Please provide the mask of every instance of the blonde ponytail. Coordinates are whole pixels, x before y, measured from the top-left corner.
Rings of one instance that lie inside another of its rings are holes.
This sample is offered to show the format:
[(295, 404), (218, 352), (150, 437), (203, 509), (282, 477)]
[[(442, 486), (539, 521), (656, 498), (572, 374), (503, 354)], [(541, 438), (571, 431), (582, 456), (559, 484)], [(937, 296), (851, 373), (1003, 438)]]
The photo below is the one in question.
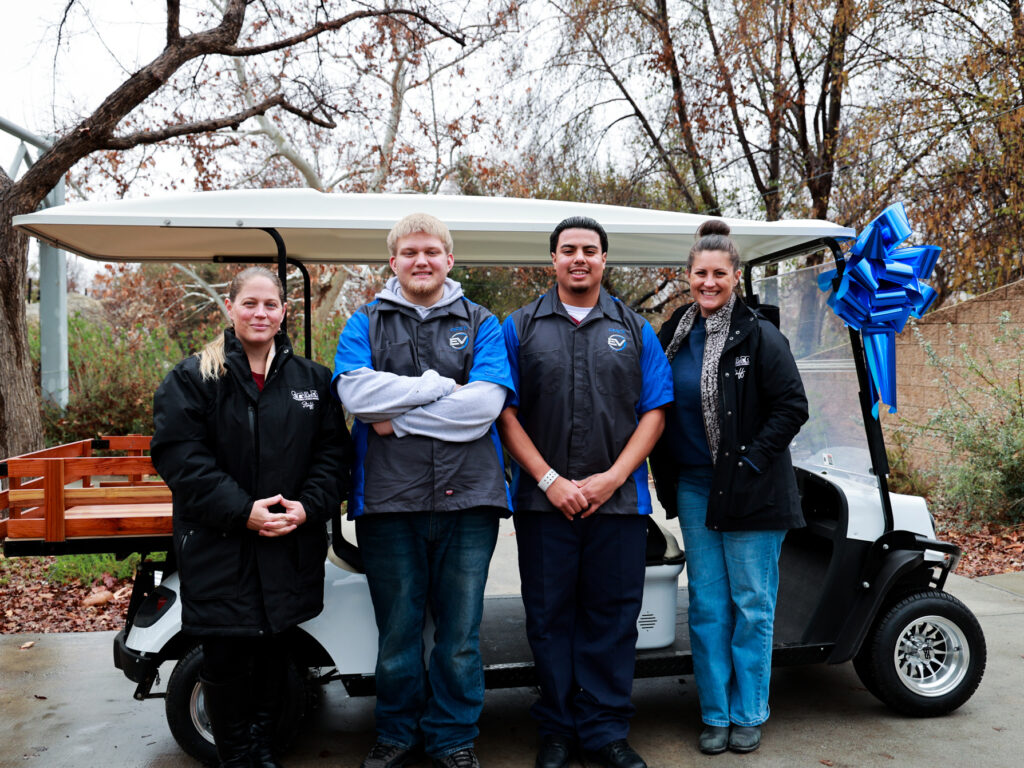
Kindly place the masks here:
[(224, 335), (220, 334), (206, 345), (200, 352), (196, 353), (199, 358), (200, 373), (202, 381), (213, 381), (224, 376), (226, 372)]

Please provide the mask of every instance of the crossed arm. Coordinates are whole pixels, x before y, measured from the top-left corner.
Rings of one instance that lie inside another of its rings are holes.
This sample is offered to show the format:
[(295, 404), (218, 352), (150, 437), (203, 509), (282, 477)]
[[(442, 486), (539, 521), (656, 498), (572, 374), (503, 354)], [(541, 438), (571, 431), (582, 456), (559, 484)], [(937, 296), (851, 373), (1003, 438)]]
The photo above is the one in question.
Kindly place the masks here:
[(477, 380), (462, 386), (430, 369), (419, 376), (403, 376), (364, 367), (338, 375), (336, 384), (339, 396), (346, 409), (381, 435), (393, 434), (398, 437), (421, 435), (454, 442), (468, 442), (477, 439), (486, 433), (497, 416), (505, 400), (505, 387), (489, 381)]

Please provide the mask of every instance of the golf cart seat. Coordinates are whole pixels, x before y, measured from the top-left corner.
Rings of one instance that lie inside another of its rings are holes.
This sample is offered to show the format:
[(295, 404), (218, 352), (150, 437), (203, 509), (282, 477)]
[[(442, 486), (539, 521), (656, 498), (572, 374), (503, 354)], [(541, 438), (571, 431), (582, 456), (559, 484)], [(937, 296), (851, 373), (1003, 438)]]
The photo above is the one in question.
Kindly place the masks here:
[(665, 527), (660, 524), (652, 517), (648, 517), (648, 529), (646, 559), (646, 565), (685, 564), (685, 554), (679, 545), (674, 535)]

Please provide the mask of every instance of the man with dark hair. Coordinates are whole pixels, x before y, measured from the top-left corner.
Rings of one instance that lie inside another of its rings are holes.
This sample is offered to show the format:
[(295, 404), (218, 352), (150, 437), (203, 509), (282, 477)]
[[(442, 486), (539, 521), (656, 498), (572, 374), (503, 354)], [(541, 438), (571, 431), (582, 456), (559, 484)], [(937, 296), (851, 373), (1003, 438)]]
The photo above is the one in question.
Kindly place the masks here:
[(668, 362), (650, 324), (600, 287), (607, 256), (607, 234), (593, 218), (573, 217), (558, 224), (551, 236), (551, 255), (556, 274), (556, 287), (508, 317), (502, 328), (515, 387), (497, 423), (506, 447), (515, 461), (513, 488), (517, 540), (528, 635), (542, 691), (532, 711), (542, 737), (536, 768), (564, 768), (577, 741), (590, 759), (615, 768), (646, 768), (643, 760), (627, 743), (638, 618), (643, 594), (647, 517), (652, 510), (645, 459), (664, 428), (664, 409), (674, 399)]
[[(447, 277), (454, 261), (451, 233), (442, 222), (426, 214), (412, 214), (397, 223), (387, 238), (393, 276), (375, 299), (347, 320), (338, 344), (334, 383), (339, 398), (356, 418), (352, 433), (356, 444), (355, 488), (350, 501), (379, 633), (375, 708), (377, 739), (361, 768), (398, 768), (418, 759), (424, 750), (437, 768), (480, 768), (473, 747), (485, 689), (479, 646), (479, 631), (488, 566), (496, 542), (499, 515), (508, 513), (508, 494), (494, 422), (512, 385), (498, 321), (488, 310), (464, 298), (460, 284)], [(435, 643), (424, 670), (423, 628), (428, 609), (435, 621)]]

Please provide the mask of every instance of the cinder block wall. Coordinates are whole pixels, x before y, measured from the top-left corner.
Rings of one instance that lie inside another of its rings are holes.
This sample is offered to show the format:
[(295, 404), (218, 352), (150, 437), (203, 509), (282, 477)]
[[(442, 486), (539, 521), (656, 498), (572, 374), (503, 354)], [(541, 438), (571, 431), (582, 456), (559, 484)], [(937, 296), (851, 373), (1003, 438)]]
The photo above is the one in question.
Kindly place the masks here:
[[(921, 337), (930, 342), (940, 357), (949, 356), (960, 343), (968, 342), (975, 346), (985, 344), (999, 333), (999, 317), (1004, 312), (1010, 312), (1012, 327), (1024, 326), (1024, 279), (979, 296), (927, 314), (921, 320), (915, 321)], [(938, 370), (927, 364), (927, 356), (909, 322), (906, 328), (896, 339), (896, 353), (898, 400), (898, 413), (889, 415), (883, 406), (882, 422), (888, 446), (894, 445), (894, 433), (905, 421), (914, 424), (926, 424), (929, 418), (929, 411), (947, 404), (939, 384)], [(925, 436), (918, 436), (909, 443), (909, 458), (913, 466), (922, 469), (936, 469), (948, 453), (943, 443)], [(994, 360), (999, 352), (991, 345), (985, 347)], [(954, 368), (950, 373), (957, 380), (959, 373)], [(1002, 354), (1012, 353), (1008, 348)]]

